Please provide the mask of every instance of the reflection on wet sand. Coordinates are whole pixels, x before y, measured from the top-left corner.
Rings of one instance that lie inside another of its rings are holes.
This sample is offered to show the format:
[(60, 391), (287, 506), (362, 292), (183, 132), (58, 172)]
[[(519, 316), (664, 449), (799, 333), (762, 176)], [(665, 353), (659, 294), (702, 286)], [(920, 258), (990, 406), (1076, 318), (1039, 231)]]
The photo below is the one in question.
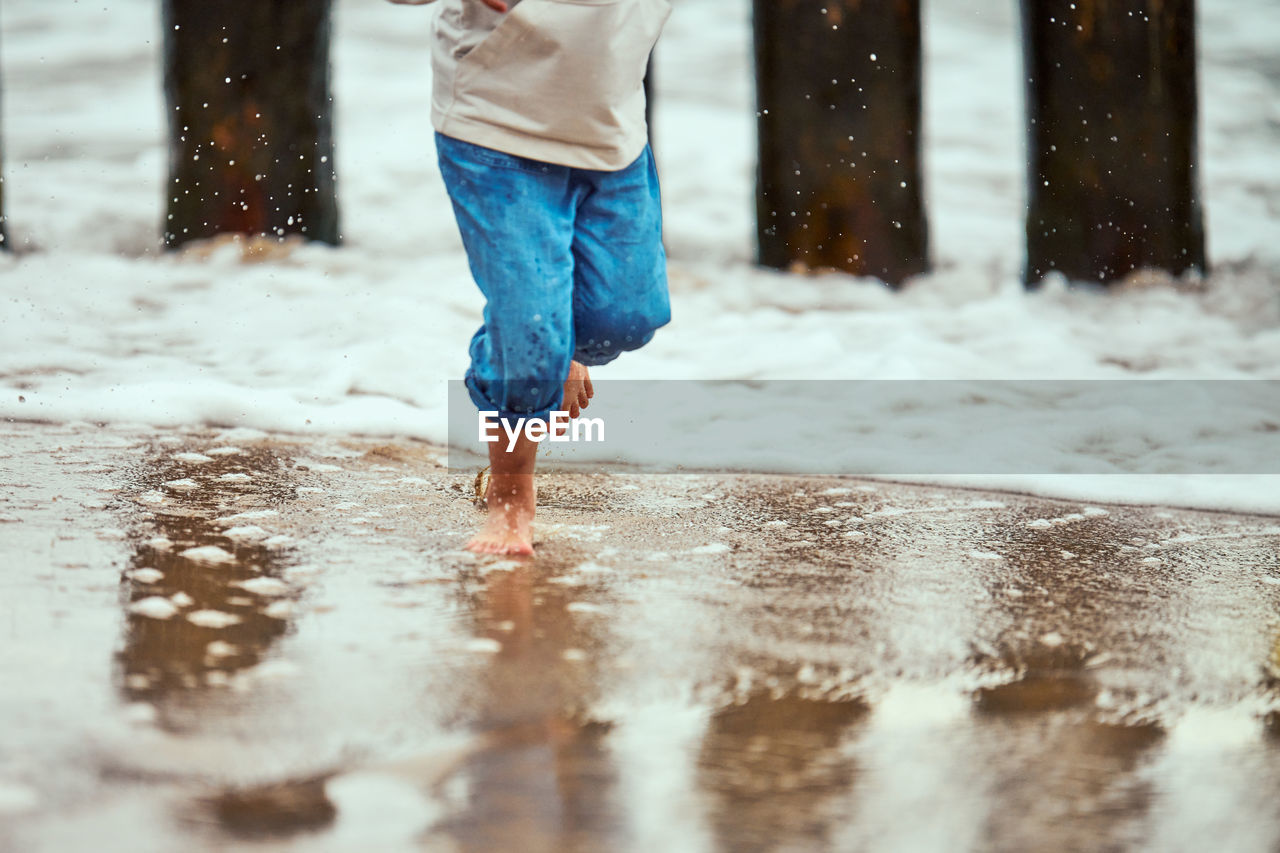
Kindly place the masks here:
[(1145, 581), (1133, 547), (1123, 548), (1113, 517), (1100, 508), (1087, 513), (1006, 527), (982, 545), (1000, 558), (994, 569), (983, 573), (1007, 626), (995, 641), (995, 656), (981, 662), (1014, 678), (975, 690), (972, 732), (966, 735), (986, 758), (974, 778), (992, 804), (980, 834), (981, 843), (996, 849), (1075, 849), (1092, 846), (1121, 849), (1138, 840), (1154, 795), (1140, 770), (1152, 760), (1165, 734), (1162, 726), (1150, 721), (1137, 700), (1142, 686), (1126, 683), (1125, 655), (1142, 649), (1118, 638), (1151, 616), (1132, 611), (1134, 587)]
[[(291, 589), (279, 576), (288, 564), (287, 537), (275, 536), (260, 526), (275, 514), (271, 507), (296, 496), (286, 465), (273, 449), (246, 450), (228, 447), (206, 453), (161, 451), (144, 462), (137, 476), (135, 502), (144, 511), (136, 515), (132, 532), (137, 545), (124, 575), (126, 620), (123, 646), (117, 656), (118, 685), (128, 701), (151, 703), (161, 728), (181, 730), (190, 722), (198, 724), (202, 689), (235, 687), (235, 677), (260, 664), (271, 645), (288, 631), (292, 614)], [(326, 776), (244, 788), (232, 787), (199, 799), (202, 808), (184, 818), (193, 824), (213, 822), (236, 836), (253, 837), (285, 834), (330, 825), (337, 812), (325, 793)], [(178, 715), (179, 708), (196, 715), (189, 720)]]
[[(190, 787), (209, 838), (308, 841), (339, 843), (384, 826), (380, 781), (406, 795), (402, 839), (448, 850), (944, 850), (1134, 849), (1153, 839), (1210, 838), (1221, 831), (1204, 817), (1246, 815), (1243, 849), (1265, 849), (1278, 833), (1263, 812), (1278, 750), (1238, 699), (1261, 682), (1271, 640), (1264, 607), (1280, 586), (1253, 577), (1259, 558), (1274, 560), (1273, 540), (1239, 546), (1232, 585), (1204, 568), (1225, 545), (1157, 547), (1180, 536), (1179, 522), (1000, 502), (877, 487), (767, 480), (729, 497), (719, 487), (659, 481), (683, 516), (634, 511), (616, 496), (608, 524), (598, 524), (594, 481), (583, 477), (554, 508), (571, 532), (522, 563), (451, 556), (452, 539), (423, 550), (416, 528), (428, 513), (462, 528), (471, 520), (448, 484), (408, 477), (381, 458), (365, 478), (334, 478), (329, 498), (286, 512), (308, 553), (351, 558), (324, 580), (333, 602), (286, 650), (306, 644), (313, 623), (345, 636), (305, 660), (318, 673), (344, 645), (373, 634), (367, 665), (393, 672), (376, 701), (402, 701), (411, 723), (368, 754), (282, 764), (282, 772), (210, 774), (216, 788)], [(263, 724), (266, 714), (299, 713), (308, 698), (352, 693), (351, 669), (323, 673), (302, 692), (283, 679), (268, 700), (215, 688), (256, 685), (291, 625), (292, 557), (267, 511), (287, 509), (299, 476), (270, 451), (212, 454), (152, 454), (131, 497), (140, 508), (125, 588), (126, 632), (117, 667), (117, 688), (131, 702), (153, 704), (171, 740), (192, 747), (181, 766), (210, 767), (193, 747), (223, 748), (228, 721), (262, 735), (255, 747), (293, 737)], [(390, 537), (370, 537), (354, 523), (314, 535), (349, 498), (369, 504)], [(1213, 619), (1227, 620), (1224, 652), (1253, 663), (1249, 679), (1215, 669)], [(1187, 724), (1186, 710), (1216, 703), (1210, 714)], [(366, 559), (382, 553), (376, 582)]]
[(1017, 678), (1006, 683), (979, 688), (975, 693), (975, 706), (981, 713), (1035, 713), (1091, 707), (1099, 691), (1086, 666), (1090, 654), (1073, 645), (1051, 647), (1036, 643), (1009, 655), (1004, 664), (1019, 674)]
[(120, 688), (130, 701), (159, 701), (179, 691), (228, 685), (236, 673), (259, 664), (270, 645), (288, 630), (291, 609), (288, 586), (278, 577), (287, 562), (282, 556), (283, 538), (275, 538), (252, 521), (255, 514), (270, 513), (270, 504), (293, 495), (279, 459), (270, 451), (249, 452), (229, 447), (233, 451), (214, 455), (162, 452), (145, 462), (137, 482), (139, 514), (134, 525), (135, 552), (124, 575), (125, 630), (123, 647), (117, 657)]
[(616, 798), (617, 774), (605, 742), (611, 726), (590, 718), (590, 706), (597, 693), (595, 662), (601, 643), (587, 616), (570, 607), (582, 594), (577, 587), (547, 582), (554, 570), (544, 562), (487, 572), (482, 591), (470, 601), (477, 632), (500, 646), (472, 685), (459, 685), (469, 694), (462, 706), (467, 725), (485, 736), (485, 747), (465, 763), (458, 775), (467, 788), (459, 812), (438, 827), (464, 851), (522, 850), (545, 851), (608, 849), (620, 830), (621, 810)]
[(1067, 721), (1026, 716), (1005, 724), (979, 725), (976, 736), (991, 743), (1006, 758), (989, 772), (995, 777), (987, 792), (993, 807), (989, 812), (983, 832), (983, 847), (1005, 850), (1056, 849), (1134, 849), (1142, 839), (1146, 817), (1154, 798), (1153, 787), (1140, 771), (1155, 757), (1165, 732), (1154, 723), (1123, 725), (1086, 720)]
[(776, 697), (760, 691), (743, 702), (714, 712), (700, 748), (698, 782), (708, 801), (709, 819), (720, 850), (828, 849), (836, 827), (846, 819), (839, 802), (854, 784), (855, 766), (849, 754), (841, 748), (868, 710), (862, 701), (806, 699), (791, 695)]

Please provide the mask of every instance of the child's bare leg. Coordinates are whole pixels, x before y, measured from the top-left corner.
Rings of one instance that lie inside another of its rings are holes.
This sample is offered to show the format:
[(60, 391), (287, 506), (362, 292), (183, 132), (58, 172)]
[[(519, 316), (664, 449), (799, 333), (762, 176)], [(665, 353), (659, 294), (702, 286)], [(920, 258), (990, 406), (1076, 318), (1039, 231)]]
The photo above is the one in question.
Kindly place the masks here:
[(486, 496), (488, 517), (483, 529), (466, 545), (467, 549), (477, 553), (523, 555), (532, 554), (532, 539), (531, 526), (535, 511), (536, 495), (533, 478), (538, 444), (521, 435), (512, 450), (508, 451), (505, 443), (500, 441), (490, 444), (490, 480)]
[[(490, 468), (490, 481), (486, 495), (488, 517), (483, 528), (467, 545), (467, 549), (477, 553), (527, 555), (532, 553), (532, 526), (536, 505), (536, 491), (533, 479), (538, 443), (528, 439), (522, 434), (509, 452), (502, 441), (492, 443), (489, 450)], [(564, 408), (574, 418), (587, 406), (594, 393), (586, 366), (572, 361), (564, 389)]]

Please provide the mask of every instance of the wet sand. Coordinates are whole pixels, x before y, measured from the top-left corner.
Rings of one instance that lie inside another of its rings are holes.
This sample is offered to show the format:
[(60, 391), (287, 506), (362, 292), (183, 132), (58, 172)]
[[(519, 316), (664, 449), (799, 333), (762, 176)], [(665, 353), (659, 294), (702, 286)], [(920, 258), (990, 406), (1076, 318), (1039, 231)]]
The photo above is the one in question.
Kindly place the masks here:
[(719, 850), (1275, 850), (1280, 844), (1279, 726), (1280, 519), (1146, 507), (1093, 506), (1014, 495), (830, 478), (582, 472), (542, 477), (536, 555), (526, 561), (472, 556), (459, 548), (482, 517), (472, 502), (472, 473), (447, 470), (442, 449), (419, 443), (10, 423), (0, 427), (0, 684), (0, 849), (7, 850)]

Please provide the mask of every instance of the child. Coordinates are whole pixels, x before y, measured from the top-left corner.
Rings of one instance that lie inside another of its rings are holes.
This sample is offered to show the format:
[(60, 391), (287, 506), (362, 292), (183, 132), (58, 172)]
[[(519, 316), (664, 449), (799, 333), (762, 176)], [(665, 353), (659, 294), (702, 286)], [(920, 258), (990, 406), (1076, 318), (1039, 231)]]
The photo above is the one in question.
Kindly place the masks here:
[[(440, 165), (474, 278), (486, 299), (482, 324), (471, 340), (466, 385), (480, 411), (495, 411), (514, 428), (519, 418), (548, 419), (552, 411), (565, 410), (574, 418), (593, 395), (588, 369), (644, 345), (670, 319), (657, 174), (647, 140), (643, 79), (649, 55), (670, 12), (669, 0), (443, 0), (432, 53), (434, 80), (432, 114)], [(522, 437), (510, 451), (505, 440), (491, 444), (487, 523), (466, 547), (478, 553), (531, 554), (535, 497), (533, 475), (538, 444)], [(417, 4), (433, 0), (392, 0)]]

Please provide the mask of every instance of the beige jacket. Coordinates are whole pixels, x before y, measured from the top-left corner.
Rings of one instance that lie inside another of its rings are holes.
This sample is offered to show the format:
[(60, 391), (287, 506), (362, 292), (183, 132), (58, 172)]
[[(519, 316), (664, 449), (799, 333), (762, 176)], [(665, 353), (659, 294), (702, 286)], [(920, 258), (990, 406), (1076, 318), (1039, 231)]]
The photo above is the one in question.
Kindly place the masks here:
[[(510, 11), (498, 14), (477, 0), (442, 0), (432, 52), (434, 79), (432, 113), (433, 127), (442, 134), (516, 155), (574, 167), (614, 171), (631, 164), (647, 143), (643, 81), (648, 57), (672, 8), (668, 0), (508, 0)], [(434, 0), (391, 0), (400, 3), (423, 4)]]

